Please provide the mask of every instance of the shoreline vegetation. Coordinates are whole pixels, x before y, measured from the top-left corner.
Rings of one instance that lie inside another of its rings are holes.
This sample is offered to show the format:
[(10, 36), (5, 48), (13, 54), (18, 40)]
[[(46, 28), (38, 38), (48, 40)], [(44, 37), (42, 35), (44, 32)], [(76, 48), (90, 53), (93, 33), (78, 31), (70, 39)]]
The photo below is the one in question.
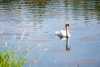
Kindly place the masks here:
[(17, 56), (15, 52), (7, 50), (5, 51), (0, 51), (0, 67), (23, 67), (26, 61), (23, 57)]

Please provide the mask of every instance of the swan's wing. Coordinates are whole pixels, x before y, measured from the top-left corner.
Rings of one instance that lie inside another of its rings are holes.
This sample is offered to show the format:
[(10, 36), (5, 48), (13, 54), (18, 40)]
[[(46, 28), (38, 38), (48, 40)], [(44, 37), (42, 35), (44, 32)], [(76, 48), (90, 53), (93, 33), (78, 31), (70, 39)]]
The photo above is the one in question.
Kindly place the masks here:
[(58, 31), (55, 32), (56, 36), (57, 35), (61, 33)]
[(61, 30), (61, 34), (65, 37), (66, 37), (66, 31), (65, 30)]
[(61, 32), (57, 31), (56, 30), (55, 35), (57, 35), (61, 40), (63, 36), (62, 36)]
[(60, 40), (66, 40), (66, 38), (64, 37)]

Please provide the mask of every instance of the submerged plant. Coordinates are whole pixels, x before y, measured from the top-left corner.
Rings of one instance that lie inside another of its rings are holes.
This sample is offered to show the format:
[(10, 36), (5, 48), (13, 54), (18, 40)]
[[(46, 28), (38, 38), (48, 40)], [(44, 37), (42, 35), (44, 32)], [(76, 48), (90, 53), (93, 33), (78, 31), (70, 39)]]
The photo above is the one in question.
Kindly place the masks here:
[(0, 54), (0, 67), (23, 67), (23, 66), (25, 63), (25, 59), (16, 55), (14, 52), (10, 51), (1, 51)]

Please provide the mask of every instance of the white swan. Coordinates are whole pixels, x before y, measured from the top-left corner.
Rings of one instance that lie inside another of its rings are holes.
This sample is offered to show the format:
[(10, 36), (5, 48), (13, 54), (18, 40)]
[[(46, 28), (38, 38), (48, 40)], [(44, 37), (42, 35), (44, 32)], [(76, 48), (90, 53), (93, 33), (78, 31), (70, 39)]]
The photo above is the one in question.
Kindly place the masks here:
[(60, 39), (65, 40), (67, 38), (71, 37), (69, 29), (69, 24), (65, 24), (65, 30), (56, 31), (55, 33)]

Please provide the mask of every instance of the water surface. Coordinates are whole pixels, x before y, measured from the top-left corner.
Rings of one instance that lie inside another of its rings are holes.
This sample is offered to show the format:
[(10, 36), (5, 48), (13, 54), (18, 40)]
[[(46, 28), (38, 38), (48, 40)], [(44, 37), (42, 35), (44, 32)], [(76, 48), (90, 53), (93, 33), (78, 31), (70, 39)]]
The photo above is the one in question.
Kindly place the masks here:
[[(98, 67), (100, 66), (99, 62), (100, 62), (99, 56), (100, 58), (100, 52), (99, 54), (100, 48), (100, 30), (99, 32), (100, 24), (100, 1), (98, 0), (47, 0), (39, 1), (39, 2), (36, 0), (15, 0), (7, 1), (4, 0), (0, 1), (0, 50), (2, 50), (9, 49), (17, 52), (19, 56), (20, 55), (24, 55), (27, 59), (28, 61), (26, 65), (25, 63), (25, 67), (70, 67), (77, 67), (79, 63), (79, 67), (90, 67), (88, 66), (94, 67)], [(71, 32), (71, 36), (69, 39), (69, 44), (68, 44), (71, 49), (68, 51), (65, 50), (66, 42), (61, 40), (56, 36), (55, 35), (55, 31), (58, 31), (64, 28), (64, 24), (65, 24), (68, 23), (70, 24)]]

